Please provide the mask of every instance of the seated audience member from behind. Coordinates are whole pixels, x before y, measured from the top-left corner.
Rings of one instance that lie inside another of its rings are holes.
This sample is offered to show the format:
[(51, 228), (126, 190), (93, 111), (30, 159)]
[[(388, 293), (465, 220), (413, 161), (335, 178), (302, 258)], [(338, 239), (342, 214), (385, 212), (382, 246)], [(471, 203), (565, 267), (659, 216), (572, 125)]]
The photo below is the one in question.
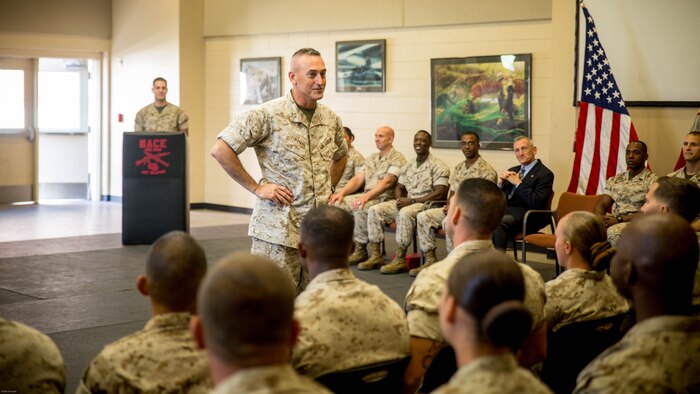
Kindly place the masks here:
[(547, 299), (545, 306), (545, 313), (548, 330), (555, 331), (567, 324), (605, 318), (626, 313), (630, 309), (627, 301), (620, 295), (606, 272), (614, 252), (606, 237), (606, 229), (599, 217), (591, 212), (575, 211), (565, 216), (560, 220), (555, 233), (556, 237), (555, 249), (559, 263), (566, 269), (561, 275), (545, 284)]
[[(375, 204), (394, 199), (394, 188), (401, 170), (406, 162), (404, 156), (393, 147), (394, 130), (386, 125), (377, 129), (375, 133), (375, 144), (378, 151), (367, 157), (363, 166), (343, 188), (337, 188), (337, 192), (329, 198), (329, 205), (335, 205), (352, 212), (355, 220), (354, 239), (356, 244), (355, 249), (349, 260), (349, 265), (355, 265), (369, 258), (367, 247), (368, 242), (367, 219), (368, 209)], [(371, 246), (372, 251), (381, 245), (377, 244)]]
[[(460, 146), (465, 160), (458, 164), (450, 174), (449, 185), (450, 189), (448, 199), (454, 194), (463, 180), (473, 178), (482, 178), (496, 183), (498, 175), (494, 168), (480, 156), (479, 151), (480, 140), (478, 134), (474, 132), (465, 132), (460, 139)], [(435, 229), (443, 227), (448, 207), (448, 203), (443, 207), (428, 209), (419, 213), (417, 217), (417, 229), (420, 248), (426, 258), (423, 265), (413, 269), (408, 273), (412, 276), (417, 276), (418, 272), (437, 261)], [(446, 235), (445, 239), (448, 253), (453, 249), (452, 240)]]
[(636, 323), (619, 342), (602, 353), (579, 374), (575, 393), (684, 393), (699, 392), (700, 386), (700, 317), (691, 317), (691, 296), (694, 275), (698, 262), (698, 245), (696, 236), (687, 221), (674, 214), (648, 214), (632, 222), (621, 236), (617, 251), (611, 263), (611, 276), (620, 293), (632, 301), (636, 314)]
[[(515, 155), (520, 164), (499, 174), (498, 185), (506, 196), (506, 210), (500, 224), (494, 233), (494, 244), (497, 249), (505, 251), (509, 240), (522, 231), (524, 217), (526, 212), (533, 209), (546, 209), (551, 195), (554, 175), (540, 160), (536, 159), (537, 148), (529, 137), (520, 136), (516, 138), (513, 145)], [(532, 215), (529, 222), (528, 233), (536, 231), (545, 226), (550, 220), (544, 215)]]
[(241, 253), (227, 256), (217, 263), (205, 279), (199, 292), (198, 303), (199, 316), (193, 316), (190, 326), (192, 334), (199, 347), (206, 348), (210, 364), (212, 380), (216, 386), (212, 394), (254, 393), (331, 393), (322, 386), (305, 377), (299, 376), (289, 363), (290, 354), (300, 329), (298, 322), (293, 319), (295, 290), (286, 272), (266, 257)]
[[(644, 205), (642, 206), (641, 211), (645, 213), (674, 213), (680, 216), (689, 222), (696, 223), (692, 221), (700, 214), (700, 189), (693, 183), (684, 179), (665, 176), (658, 178), (656, 182), (652, 184), (647, 193)], [(695, 274), (695, 280), (692, 295), (692, 302), (696, 310), (696, 313), (700, 312), (700, 266)]]
[(522, 273), (509, 257), (500, 252), (492, 250), (466, 255), (454, 266), (443, 289), (439, 307), (440, 328), (446, 341), (451, 344), (456, 354), (458, 370), (448, 382), (433, 393), (552, 393), (547, 387), (528, 370), (519, 366), (514, 354), (529, 335), (532, 321), (532, 317), (523, 302), (526, 290)]
[[(405, 392), (415, 392), (420, 386), (426, 371), (434, 358), (445, 344), (440, 330), (438, 316), (438, 308), (440, 291), (453, 267), (463, 256), (480, 251), (493, 249), (492, 237), (494, 229), (498, 226), (505, 210), (505, 196), (493, 182), (478, 178), (463, 180), (451, 201), (447, 212), (446, 233), (452, 237), (455, 246), (445, 259), (421, 271), (407, 292), (404, 305), (409, 325), (411, 359), (404, 378)], [(518, 355), (520, 363), (528, 367), (543, 360), (546, 354), (546, 326), (544, 322), (545, 291), (542, 277), (529, 266), (510, 261), (521, 270), (525, 280), (525, 305), (534, 319), (530, 334), (521, 348)]]
[(168, 91), (167, 82), (164, 78), (158, 77), (153, 80), (152, 87), (152, 91), (154, 95), (154, 102), (142, 108), (136, 115), (134, 129), (135, 131), (156, 132), (172, 132), (181, 131), (188, 135), (188, 115), (179, 107), (167, 101), (166, 96)]
[(0, 392), (5, 393), (56, 394), (64, 392), (66, 385), (66, 368), (60, 352), (55, 343), (46, 335), (33, 328), (16, 321), (6, 320), (0, 317)]
[[(396, 200), (380, 203), (369, 208), (367, 218), (368, 237), (370, 244), (371, 254), (367, 260), (357, 265), (360, 270), (370, 270), (379, 268), (382, 274), (396, 274), (408, 271), (406, 263), (406, 252), (411, 243), (416, 225), (416, 218), (426, 202), (436, 200), (444, 200), (447, 194), (449, 175), (449, 168), (440, 160), (429, 152), (432, 144), (432, 137), (426, 130), (420, 130), (414, 134), (413, 146), (417, 157), (409, 162), (402, 168), (395, 189)], [(389, 263), (385, 265), (379, 246), (384, 239), (384, 224), (396, 221), (396, 236), (397, 248), (394, 259)]]
[[(651, 184), (656, 180), (657, 176), (646, 168), (645, 164), (648, 158), (647, 147), (643, 141), (633, 141), (626, 146), (626, 162), (628, 170), (607, 179), (602, 197), (595, 209), (594, 212), (600, 216), (607, 228), (608, 238), (612, 245), (615, 246), (624, 227), (623, 223), (631, 221), (639, 211), (644, 201), (644, 197)], [(607, 212), (612, 208), (612, 213)]]
[(137, 277), (137, 287), (140, 293), (150, 298), (153, 316), (142, 330), (107, 345), (90, 364), (85, 372), (78, 393), (123, 392), (157, 393), (186, 391), (192, 393), (207, 393), (212, 387), (206, 355), (198, 349), (189, 332), (190, 316), (196, 313), (196, 297), (198, 288), (207, 270), (206, 256), (200, 245), (187, 233), (176, 231), (161, 236), (151, 247), (146, 262), (146, 274)]
[(366, 159), (351, 145), (355, 139), (355, 136), (350, 128), (343, 126), (343, 135), (348, 148), (347, 156), (348, 156), (341, 178), (335, 186), (334, 190), (340, 190), (354, 177), (356, 173), (360, 172)]
[(348, 267), (347, 260), (352, 250), (353, 216), (339, 208), (326, 206), (314, 208), (306, 215), (301, 224), (301, 239), (298, 248), (303, 266), (308, 270), (311, 281), (306, 289), (295, 300), (295, 316), (302, 328), (292, 354), (292, 364), (299, 373), (314, 378), (330, 373), (392, 360), (401, 359), (409, 355), (408, 330), (405, 314), (400, 306), (377, 287), (356, 278)]

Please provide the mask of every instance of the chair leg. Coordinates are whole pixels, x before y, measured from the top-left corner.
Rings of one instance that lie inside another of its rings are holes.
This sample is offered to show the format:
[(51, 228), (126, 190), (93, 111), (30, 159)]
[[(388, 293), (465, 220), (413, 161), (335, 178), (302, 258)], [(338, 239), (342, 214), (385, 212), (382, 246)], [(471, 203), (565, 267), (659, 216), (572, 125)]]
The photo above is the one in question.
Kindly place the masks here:
[(382, 240), (381, 243), (381, 251), (383, 256), (387, 255), (386, 254), (385, 244), (385, 240)]
[(518, 259), (517, 254), (517, 242), (514, 238), (512, 241), (513, 245), (512, 246), (513, 250), (514, 258), (517, 262)]
[(555, 277), (560, 275), (560, 266), (557, 257), (555, 253)]
[(527, 244), (523, 236), (523, 238), (521, 241), (521, 245), (522, 249), (521, 253), (522, 261), (523, 264), (526, 264), (526, 244)]
[(417, 242), (417, 230), (414, 229), (414, 231), (412, 236), (413, 250), (413, 254), (418, 253)]

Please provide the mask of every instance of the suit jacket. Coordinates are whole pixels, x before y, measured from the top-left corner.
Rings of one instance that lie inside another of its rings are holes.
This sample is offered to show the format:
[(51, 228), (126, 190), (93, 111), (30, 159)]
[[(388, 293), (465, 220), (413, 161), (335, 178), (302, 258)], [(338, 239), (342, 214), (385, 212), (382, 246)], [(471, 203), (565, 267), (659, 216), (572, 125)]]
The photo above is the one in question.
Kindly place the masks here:
[[(527, 173), (519, 186), (515, 190), (512, 196), (508, 197), (514, 186), (508, 182), (503, 182), (501, 188), (506, 196), (506, 215), (512, 216), (516, 219), (517, 223), (521, 223), (527, 210), (536, 209), (547, 209), (550, 196), (553, 191), (553, 186), (554, 174), (539, 160), (528, 173)], [(533, 222), (533, 228), (538, 225), (537, 229), (541, 228), (548, 223), (549, 216), (545, 215), (531, 215)], [(509, 169), (509, 171), (519, 172), (521, 166), (519, 165)]]

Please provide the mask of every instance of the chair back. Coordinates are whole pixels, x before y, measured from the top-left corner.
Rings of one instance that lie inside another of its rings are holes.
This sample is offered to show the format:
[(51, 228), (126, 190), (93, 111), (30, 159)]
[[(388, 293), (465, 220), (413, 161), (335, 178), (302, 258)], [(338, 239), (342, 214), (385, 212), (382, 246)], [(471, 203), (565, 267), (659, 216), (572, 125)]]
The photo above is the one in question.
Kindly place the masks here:
[(577, 377), (581, 370), (602, 352), (620, 340), (624, 334), (623, 323), (628, 315), (623, 314), (596, 320), (572, 323), (564, 326), (555, 332), (548, 332), (548, 342), (547, 357), (542, 366), (541, 379), (556, 393), (571, 393), (575, 387)]
[(402, 388), (404, 374), (409, 361), (410, 357), (358, 367), (347, 370), (330, 373), (316, 378), (316, 381), (322, 384), (335, 393), (400, 393)]
[(560, 196), (557, 208), (557, 222), (567, 214), (576, 211), (582, 211), (593, 212), (598, 203), (602, 199), (602, 195), (581, 195), (569, 192), (565, 192)]
[(426, 371), (420, 391), (422, 393), (427, 393), (435, 391), (439, 387), (448, 382), (457, 370), (456, 356), (454, 350), (451, 346), (444, 346), (437, 354), (432, 362)]

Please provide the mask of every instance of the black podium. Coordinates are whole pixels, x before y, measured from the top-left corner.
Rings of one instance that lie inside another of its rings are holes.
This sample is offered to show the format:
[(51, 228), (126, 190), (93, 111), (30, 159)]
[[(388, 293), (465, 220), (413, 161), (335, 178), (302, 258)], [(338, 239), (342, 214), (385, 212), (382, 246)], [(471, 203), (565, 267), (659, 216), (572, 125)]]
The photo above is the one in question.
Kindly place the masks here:
[(123, 173), (122, 222), (122, 244), (150, 244), (165, 233), (176, 230), (189, 232), (189, 218), (187, 184), (187, 149), (186, 136), (181, 132), (169, 133), (125, 132), (123, 140)]

